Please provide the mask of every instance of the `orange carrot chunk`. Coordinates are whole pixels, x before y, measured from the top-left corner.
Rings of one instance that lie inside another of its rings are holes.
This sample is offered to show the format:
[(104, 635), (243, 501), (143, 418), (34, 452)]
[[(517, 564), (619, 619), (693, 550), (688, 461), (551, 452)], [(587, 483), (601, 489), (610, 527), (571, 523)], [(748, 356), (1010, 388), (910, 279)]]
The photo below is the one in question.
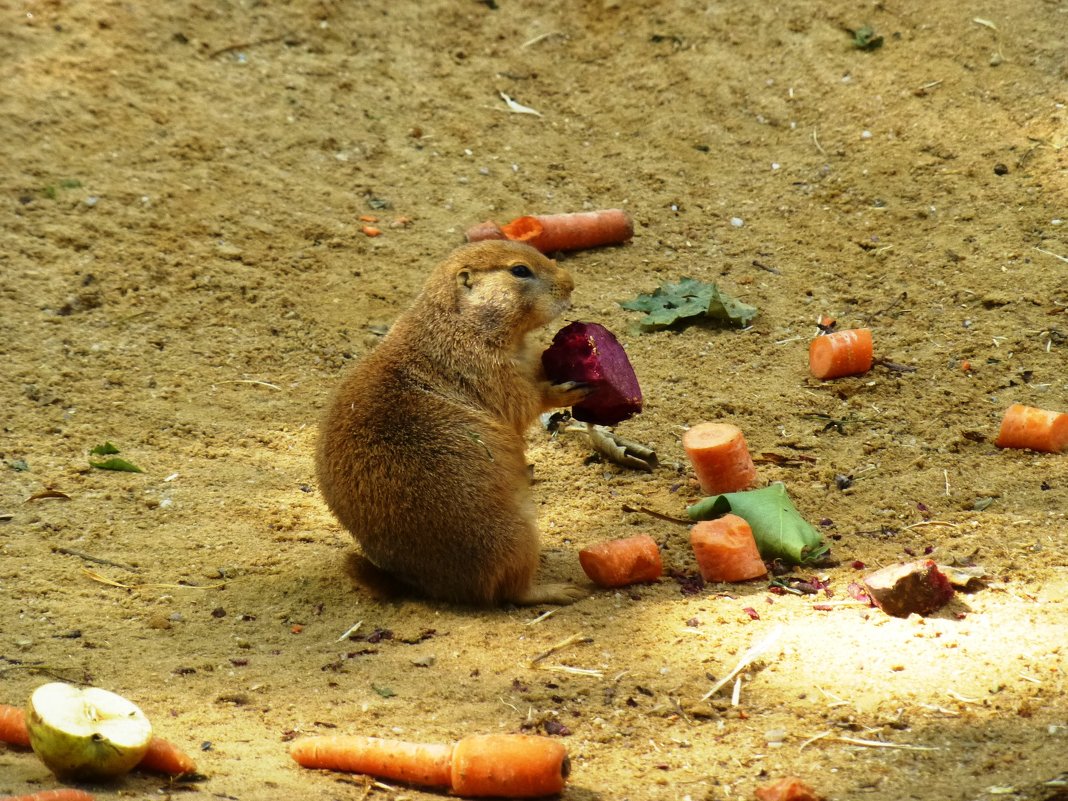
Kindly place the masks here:
[(756, 480), (756, 471), (741, 429), (729, 423), (709, 423), (694, 425), (683, 435), (682, 444), (693, 466), (703, 492), (710, 495), (739, 491), (749, 488)]
[(637, 535), (627, 538), (601, 542), (581, 550), (579, 554), (580, 563), (587, 576), (599, 586), (606, 588), (620, 587), (636, 583), (656, 581), (662, 574), (662, 562), (658, 546), (650, 535)]
[(412, 743), (404, 741), (354, 735), (337, 735), (297, 739), (290, 747), (290, 755), (304, 767), (360, 773), (430, 787), (450, 787), (452, 745)]
[(809, 366), (811, 374), (815, 377), (822, 380), (862, 374), (870, 370), (873, 362), (873, 347), (871, 330), (866, 328), (839, 331), (817, 337), (811, 341), (809, 351)]
[(1049, 453), (1059, 453), (1068, 449), (1068, 414), (1024, 405), (1016, 403), (1010, 406), (1004, 414), (995, 446), (1002, 448), (1017, 448)]
[(138, 769), (175, 776), (196, 772), (196, 765), (193, 759), (172, 743), (162, 738), (154, 736), (150, 741), (148, 749), (136, 767)]
[(476, 797), (499, 796), (510, 798), (539, 797), (558, 794), (563, 791), (570, 769), (570, 764), (565, 747), (558, 740), (531, 735), (474, 735), (461, 740), (456, 744), (452, 757), (451, 790), (455, 795)]
[(583, 249), (628, 241), (633, 235), (633, 224), (627, 212), (619, 209), (520, 217), (500, 227), (489, 221), (473, 226), (466, 231), (467, 241), (505, 238), (526, 243), (544, 253)]
[(733, 514), (727, 514), (714, 520), (697, 522), (691, 529), (690, 542), (702, 577), (707, 581), (737, 582), (765, 576), (767, 572), (765, 564), (761, 558), (750, 525), (745, 519)]
[(757, 801), (820, 801), (820, 797), (802, 781), (795, 777), (786, 777), (781, 779), (763, 784), (755, 789), (754, 794)]
[(513, 798), (538, 797), (560, 793), (564, 788), (570, 769), (566, 748), (557, 741), (541, 736), (504, 734), (500, 735), (477, 735), (465, 738), (452, 745), (417, 743), (352, 735), (305, 738), (294, 742), (289, 749), (293, 758), (304, 767), (350, 771), (430, 787), (445, 788), (458, 795), (469, 797), (495, 796)]
[(63, 788), (43, 791), (24, 795), (0, 797), (0, 801), (94, 801), (94, 796), (87, 792), (71, 788)]
[(30, 739), (25, 720), (25, 712), (23, 708), (9, 705), (0, 705), (0, 741), (8, 744), (26, 748), (30, 748)]

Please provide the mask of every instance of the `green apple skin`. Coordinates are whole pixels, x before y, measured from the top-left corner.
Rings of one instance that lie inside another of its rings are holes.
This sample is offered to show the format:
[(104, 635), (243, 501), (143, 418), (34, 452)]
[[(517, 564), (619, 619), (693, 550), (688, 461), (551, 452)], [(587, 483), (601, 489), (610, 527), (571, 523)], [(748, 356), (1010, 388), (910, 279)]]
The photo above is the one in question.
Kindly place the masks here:
[(61, 779), (98, 781), (118, 778), (133, 769), (144, 756), (151, 738), (151, 725), (138, 707), (121, 696), (98, 688), (81, 689), (58, 682), (37, 688), (27, 706), (26, 722), (32, 749), (52, 772)]

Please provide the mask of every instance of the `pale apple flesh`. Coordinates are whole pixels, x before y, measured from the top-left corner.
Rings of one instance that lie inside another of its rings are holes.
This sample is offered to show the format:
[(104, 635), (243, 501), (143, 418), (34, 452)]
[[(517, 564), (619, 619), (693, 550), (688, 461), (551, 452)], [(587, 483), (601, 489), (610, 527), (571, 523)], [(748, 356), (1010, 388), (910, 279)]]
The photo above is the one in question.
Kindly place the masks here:
[(27, 727), (29, 731), (31, 746), (48, 768), (61, 778), (84, 779), (110, 779), (123, 775), (137, 765), (147, 750), (152, 734), (151, 725), (142, 711), (130, 701), (112, 692), (98, 688), (81, 689), (65, 683), (53, 682), (37, 688), (31, 696), (27, 710)]

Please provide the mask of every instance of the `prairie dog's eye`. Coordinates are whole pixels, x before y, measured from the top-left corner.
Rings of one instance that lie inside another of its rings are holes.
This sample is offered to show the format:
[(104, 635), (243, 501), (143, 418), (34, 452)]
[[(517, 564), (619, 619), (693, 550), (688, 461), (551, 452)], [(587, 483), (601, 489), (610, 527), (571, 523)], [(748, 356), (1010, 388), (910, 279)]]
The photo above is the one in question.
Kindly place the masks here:
[(510, 268), (511, 275), (521, 279), (530, 278), (533, 276), (533, 271), (527, 265), (521, 264), (516, 264)]

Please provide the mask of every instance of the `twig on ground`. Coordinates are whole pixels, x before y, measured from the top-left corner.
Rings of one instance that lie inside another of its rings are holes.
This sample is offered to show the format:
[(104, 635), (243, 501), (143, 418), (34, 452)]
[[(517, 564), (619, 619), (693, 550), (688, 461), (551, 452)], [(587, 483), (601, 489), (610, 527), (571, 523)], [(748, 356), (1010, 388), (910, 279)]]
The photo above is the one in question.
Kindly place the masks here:
[(132, 572), (140, 572), (140, 568), (108, 559), (94, 556), (82, 551), (70, 548), (57, 546), (52, 548), (52, 552), (66, 555), (70, 555), (98, 564), (115, 567)]

